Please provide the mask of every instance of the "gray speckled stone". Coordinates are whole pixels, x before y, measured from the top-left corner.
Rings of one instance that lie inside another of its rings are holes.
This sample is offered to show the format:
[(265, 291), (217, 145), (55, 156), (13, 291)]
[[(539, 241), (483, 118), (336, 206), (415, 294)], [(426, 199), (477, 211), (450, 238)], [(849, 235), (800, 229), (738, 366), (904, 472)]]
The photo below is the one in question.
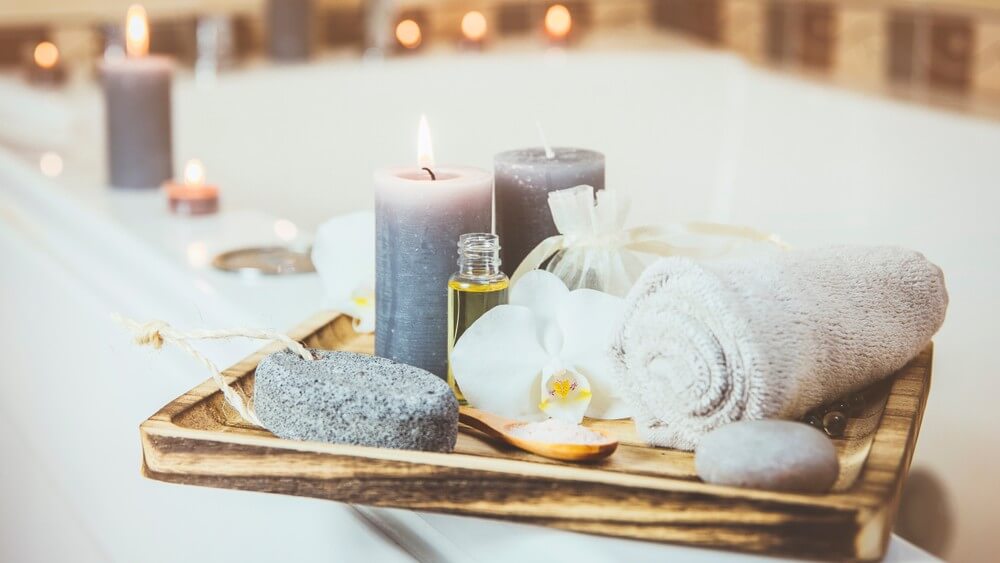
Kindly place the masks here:
[(839, 464), (834, 446), (822, 432), (804, 423), (778, 420), (740, 421), (721, 427), (705, 435), (698, 444), (695, 451), (696, 472), (703, 481), (716, 484), (770, 490), (820, 493), (828, 491), (836, 480), (839, 470)]
[(443, 380), (424, 370), (375, 356), (348, 352), (314, 351), (319, 359), (310, 361), (284, 350), (265, 357), (257, 367), (254, 391), (254, 408), (264, 426), (279, 437), (389, 448), (451, 452), (457, 439), (458, 404), (450, 388)]

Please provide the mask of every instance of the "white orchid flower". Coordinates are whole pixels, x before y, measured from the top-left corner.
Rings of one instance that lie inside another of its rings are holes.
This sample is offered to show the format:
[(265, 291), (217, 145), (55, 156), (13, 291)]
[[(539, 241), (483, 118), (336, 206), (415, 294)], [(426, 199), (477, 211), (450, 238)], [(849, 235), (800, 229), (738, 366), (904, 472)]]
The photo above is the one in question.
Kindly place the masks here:
[(590, 289), (569, 290), (557, 276), (542, 270), (535, 270), (523, 276), (511, 290), (509, 304), (493, 308), (479, 319), (460, 337), (450, 356), (451, 367), (457, 382), (467, 400), (475, 407), (511, 418), (535, 420), (548, 416), (579, 424), (584, 416), (609, 419), (629, 417), (630, 413), (616, 391), (609, 351), (615, 328), (624, 307), (624, 299)]
[(374, 212), (362, 211), (336, 217), (325, 222), (319, 227), (311, 254), (313, 263), (322, 280), (325, 290), (324, 306), (352, 316), (355, 331), (362, 333), (374, 332), (375, 326), (375, 298), (374, 289), (375, 255), (374, 247), (375, 233), (375, 223)]

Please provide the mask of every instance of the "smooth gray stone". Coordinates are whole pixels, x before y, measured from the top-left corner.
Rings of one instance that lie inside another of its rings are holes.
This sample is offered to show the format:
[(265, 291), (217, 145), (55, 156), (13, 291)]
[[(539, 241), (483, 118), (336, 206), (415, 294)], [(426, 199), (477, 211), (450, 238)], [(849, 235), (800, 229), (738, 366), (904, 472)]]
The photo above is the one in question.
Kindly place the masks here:
[(458, 418), (458, 402), (446, 382), (427, 371), (379, 357), (349, 352), (313, 351), (319, 358), (310, 362), (287, 350), (266, 356), (257, 367), (254, 391), (254, 407), (257, 415), (267, 429), (282, 438), (318, 441), (388, 448), (448, 452), (453, 450), (457, 438)]
[(778, 420), (737, 421), (706, 434), (700, 441), (695, 450), (695, 465), (698, 476), (705, 482), (716, 484), (768, 490), (818, 493), (828, 491), (838, 476), (839, 464), (834, 445), (824, 433), (804, 423)]

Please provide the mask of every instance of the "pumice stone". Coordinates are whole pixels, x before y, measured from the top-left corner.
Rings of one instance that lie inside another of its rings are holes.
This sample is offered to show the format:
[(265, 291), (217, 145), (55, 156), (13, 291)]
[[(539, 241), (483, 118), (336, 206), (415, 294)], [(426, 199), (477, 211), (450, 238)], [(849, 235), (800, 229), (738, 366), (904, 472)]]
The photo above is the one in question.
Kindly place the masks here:
[(458, 425), (458, 401), (445, 381), (424, 370), (379, 357), (351, 352), (312, 350), (318, 359), (306, 360), (286, 350), (266, 356), (257, 367), (254, 388), (254, 410), (266, 429), (283, 438), (400, 449), (449, 452), (455, 448)]
[(834, 445), (824, 433), (809, 425), (799, 422), (776, 420), (740, 421), (723, 426), (705, 435), (699, 442), (695, 451), (695, 466), (698, 476), (705, 482), (723, 485), (788, 492), (820, 493), (828, 491), (836, 480), (839, 472), (839, 464)]

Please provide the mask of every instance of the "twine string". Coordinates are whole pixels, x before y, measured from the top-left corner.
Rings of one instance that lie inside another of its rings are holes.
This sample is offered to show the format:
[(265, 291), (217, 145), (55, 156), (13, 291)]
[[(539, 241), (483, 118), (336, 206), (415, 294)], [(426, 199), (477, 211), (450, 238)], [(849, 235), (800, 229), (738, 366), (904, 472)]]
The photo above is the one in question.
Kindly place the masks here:
[(280, 333), (249, 328), (241, 328), (218, 330), (207, 330), (201, 329), (186, 331), (179, 331), (160, 319), (143, 323), (114, 314), (114, 319), (134, 333), (136, 344), (160, 349), (163, 345), (169, 343), (188, 353), (206, 367), (229, 405), (233, 407), (242, 418), (255, 425), (263, 427), (253, 409), (251, 400), (243, 396), (228, 384), (216, 365), (192, 346), (189, 342), (193, 340), (226, 339), (238, 337), (278, 342), (307, 361), (316, 359), (312, 353), (301, 343), (284, 334)]

